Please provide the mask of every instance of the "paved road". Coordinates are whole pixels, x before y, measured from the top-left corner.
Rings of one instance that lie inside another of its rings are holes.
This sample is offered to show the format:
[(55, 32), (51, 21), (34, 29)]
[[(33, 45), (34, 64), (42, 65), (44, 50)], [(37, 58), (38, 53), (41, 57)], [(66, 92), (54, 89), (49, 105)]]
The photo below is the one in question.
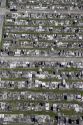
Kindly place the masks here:
[(19, 61), (19, 60), (22, 61), (49, 61), (49, 62), (53, 61), (57, 62), (56, 61), (63, 62), (67, 61), (66, 62), (72, 61), (77, 62), (83, 62), (83, 58), (73, 58), (67, 57), (69, 58), (64, 58), (60, 57), (62, 58), (58, 57), (60, 58), (56, 57), (57, 58), (51, 57), (0, 57), (0, 60), (12, 61), (16, 61), (14, 60)]
[(24, 10), (25, 9), (22, 10), (18, 10), (18, 12), (22, 12), (26, 11), (30, 13), (34, 12), (35, 13), (40, 13), (38, 12), (43, 13), (56, 13), (69, 14), (79, 14), (83, 15), (83, 11), (68, 11), (62, 10), (64, 11), (58, 10), (57, 11), (51, 10), (47, 10), (35, 9), (28, 9)]
[(11, 12), (7, 9), (3, 8), (0, 7), (0, 15), (4, 15), (8, 12)]
[(6, 0), (2, 0), (1, 3), (1, 7), (6, 7)]

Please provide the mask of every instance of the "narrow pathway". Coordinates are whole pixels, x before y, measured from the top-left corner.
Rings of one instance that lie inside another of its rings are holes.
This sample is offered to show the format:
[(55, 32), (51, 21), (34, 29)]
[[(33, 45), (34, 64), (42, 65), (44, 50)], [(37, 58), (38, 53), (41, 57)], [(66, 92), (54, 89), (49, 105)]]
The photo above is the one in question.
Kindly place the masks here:
[(8, 56), (9, 57), (5, 56), (4, 57), (0, 57), (0, 60), (13, 61), (29, 61), (33, 62), (36, 61), (45, 61), (52, 62), (50, 61), (56, 62), (57, 61), (62, 62), (66, 62), (64, 61), (68, 62), (72, 61), (77, 62), (83, 62), (83, 58), (77, 57), (78, 58), (74, 57), (76, 58), (70, 57), (64, 57), (66, 58), (58, 57), (24, 57), (26, 56), (22, 57), (18, 57), (12, 56), (14, 57)]

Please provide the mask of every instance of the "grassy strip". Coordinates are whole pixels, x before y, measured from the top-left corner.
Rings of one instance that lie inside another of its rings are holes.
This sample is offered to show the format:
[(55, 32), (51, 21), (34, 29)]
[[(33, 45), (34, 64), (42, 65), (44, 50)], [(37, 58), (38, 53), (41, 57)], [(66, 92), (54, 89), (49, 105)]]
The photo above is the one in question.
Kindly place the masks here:
[(83, 70), (81, 68), (77, 68), (71, 67), (69, 68), (65, 68), (59, 69), (59, 71), (64, 72), (73, 72), (71, 71), (75, 72)]
[[(13, 27), (39, 27), (39, 25), (32, 25), (34, 24), (30, 25), (26, 25), (25, 23), (25, 25), (21, 24), (23, 25), (19, 24), (21, 25), (16, 24), (12, 24), (4, 22), (6, 23), (4, 25), (7, 29), (8, 26)], [(49, 27), (58, 28), (62, 28), (64, 26), (60, 25), (56, 26), (57, 25), (44, 24), (46, 25), (42, 25), (42, 27)], [(80, 26), (70, 25), (66, 27), (72, 27), (70, 28), (74, 27), (72, 28), (78, 28), (78, 27), (82, 29), (83, 27), (83, 26)]]
[(54, 81), (58, 82), (62, 81), (55, 77), (53, 78), (46, 78), (42, 79), (42, 77), (40, 80), (40, 78), (37, 80), (44, 82), (53, 82)]
[(0, 37), (0, 50), (2, 47), (2, 39)]
[(82, 116), (83, 114), (83, 113), (79, 112), (75, 112), (74, 110), (70, 110), (64, 109), (66, 110), (61, 110), (61, 113), (67, 116), (75, 116), (73, 115)]
[(39, 68), (0, 68), (0, 70), (4, 70), (11, 71), (11, 70), (16, 71), (39, 71)]
[(1, 78), (2, 81), (23, 81), (27, 80), (27, 78)]
[(64, 41), (62, 40), (63, 43), (75, 43), (73, 42), (78, 43), (82, 43), (83, 41), (81, 40), (77, 41), (75, 40), (71, 41), (73, 40), (69, 40), (65, 41), (67, 40)]
[[(42, 51), (40, 50), (45, 51), (51, 51), (51, 48), (50, 47), (44, 48), (35, 47), (31, 46), (33, 47), (29, 47), (25, 46), (27, 47), (10, 47), (15, 50), (20, 49), (31, 50), (36, 51), (34, 50), (39, 50)], [(82, 51), (83, 51), (83, 48), (78, 47), (80, 48), (71, 48), (61, 47), (57, 47), (53, 49), (58, 51), (59, 50), (63, 51), (62, 50), (68, 51), (69, 50), (73, 51), (81, 49), (79, 50)]]
[[(74, 94), (78, 93), (82, 95), (83, 95), (83, 91), (79, 91), (78, 89), (74, 89), (68, 90), (67, 89), (63, 90), (55, 89), (54, 90), (48, 89), (50, 90), (46, 89), (32, 89), (29, 91), (38, 92), (53, 92), (58, 94), (65, 93), (70, 93)], [(25, 91), (22, 89), (17, 89), (17, 90), (18, 91)], [(16, 88), (15, 90), (13, 91), (16, 91)], [(27, 90), (29, 90), (28, 88)], [(26, 92), (26, 89), (25, 90)]]
[(72, 83), (75, 82), (73, 83), (78, 82), (83, 82), (83, 79), (65, 79), (65, 81), (69, 83)]
[(3, 21), (2, 33), (2, 35), (0, 39), (1, 39), (0, 44), (0, 50), (2, 48), (3, 44), (3, 39), (4, 27), (4, 23)]
[(25, 46), (27, 47), (12, 47), (15, 51), (16, 49), (20, 49), (33, 50), (42, 50), (45, 51), (43, 50), (47, 51), (51, 48), (45, 48), (33, 47), (29, 47)]
[[(39, 25), (32, 25), (34, 24), (30, 25), (25, 25), (27, 24), (24, 25), (12, 24), (5, 23), (5, 27), (7, 28), (8, 26), (13, 27), (11, 26), (16, 27), (39, 27)], [(50, 25), (46, 24), (41, 26), (44, 27), (52, 27), (59, 28), (64, 26), (58, 25), (59, 26), (54, 25)], [(68, 27), (70, 27), (69, 25)]]
[(49, 89), (45, 88), (47, 89), (41, 88), (37, 88), (31, 89), (25, 88), (17, 89), (19, 88), (9, 89), (2, 89), (1, 87), (1, 91), (8, 91), (15, 92), (19, 92), (24, 91), (22, 92), (26, 91), (37, 92), (41, 93), (39, 92), (47, 93), (45, 92), (50, 92), (60, 94), (67, 93), (68, 94), (72, 93), (73, 94), (79, 94), (83, 95), (83, 91), (78, 89), (62, 89), (64, 90), (58, 89)]
[[(36, 35), (41, 34), (45, 34), (50, 35), (55, 34), (68, 35), (72, 35), (77, 33), (69, 32), (50, 32), (44, 31), (40, 32), (34, 31), (36, 32), (32, 31), (18, 31), (16, 32), (9, 32), (9, 34), (38, 34)], [(83, 35), (83, 33), (79, 33), (79, 35)]]
[[(24, 123), (20, 122), (22, 123), (9, 123), (6, 125), (36, 125), (36, 123)], [(43, 125), (48, 125), (48, 123), (43, 123)], [(52, 125), (57, 125), (57, 124), (54, 120), (55, 123)]]
[[(60, 21), (65, 20), (67, 19), (63, 18), (65, 19), (55, 18), (34, 18), (22, 17), (18, 17), (18, 20), (32, 20), (30, 21), (35, 20), (48, 20), (46, 21), (51, 20), (60, 20), (58, 21), (62, 20)], [(69, 21), (73, 21), (75, 19), (68, 18)], [(83, 21), (83, 19), (79, 19), (79, 21)]]
[(14, 123), (9, 123), (6, 125), (34, 125), (34, 123), (30, 124), (31, 123), (21, 123), (23, 122), (19, 123), (16, 123), (12, 122)]
[[(23, 68), (25, 67), (21, 68), (15, 67), (17, 68), (0, 68), (0, 70), (2, 70), (6, 71), (4, 70), (9, 71), (37, 71), (35, 72), (39, 71), (39, 68), (35, 67), (36, 68)], [(42, 68), (42, 72), (45, 72), (46, 71), (51, 74), (52, 73), (54, 72), (52, 71), (56, 71), (52, 68)]]

